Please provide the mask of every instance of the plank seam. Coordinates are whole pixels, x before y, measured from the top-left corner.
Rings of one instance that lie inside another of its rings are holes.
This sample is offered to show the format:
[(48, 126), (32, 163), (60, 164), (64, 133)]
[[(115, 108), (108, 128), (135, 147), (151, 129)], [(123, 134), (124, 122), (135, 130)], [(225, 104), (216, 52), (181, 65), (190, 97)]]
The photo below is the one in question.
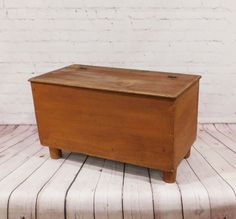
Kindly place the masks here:
[(5, 149), (1, 151), (0, 152), (3, 152), (9, 149), (10, 148), (11, 148), (16, 145), (24, 141), (33, 135), (37, 133), (37, 132), (38, 131), (34, 132), (28, 136), (24, 138), (18, 142), (12, 145), (11, 145)]
[(43, 185), (38, 192), (36, 196), (35, 209), (35, 219), (39, 218), (38, 217), (37, 215), (38, 211), (37, 208), (38, 202), (38, 198), (40, 193), (43, 189), (55, 175), (60, 169), (63, 165), (67, 159), (68, 159), (71, 154), (70, 152), (65, 158), (61, 164), (55, 171), (48, 179)]
[(202, 154), (203, 153), (199, 152), (194, 146), (195, 149), (200, 155), (208, 164), (217, 174), (231, 189), (233, 192), (235, 196), (236, 199), (236, 192), (229, 182), (226, 181), (219, 173), (205, 158)]
[(215, 125), (215, 124), (212, 125), (215, 127), (216, 131), (217, 131), (223, 135), (227, 138), (234, 142), (235, 143), (236, 143), (235, 140), (228, 136), (217, 128)]
[[(25, 132), (27, 132), (29, 130), (31, 126), (30, 126), (25, 130), (22, 131), (22, 132), (15, 134), (17, 135), (10, 136), (10, 138), (0, 143), (3, 144), (17, 137)], [(17, 127), (9, 133), (7, 134), (9, 134), (13, 133), (14, 134), (13, 132), (17, 129)], [(20, 127), (19, 125), (18, 127)], [(2, 148), (1, 146), (0, 148)]]
[(66, 191), (64, 201), (64, 218), (67, 219), (67, 212), (66, 208), (67, 202), (67, 196), (69, 191), (71, 187), (75, 181), (80, 172), (88, 158), (88, 157), (87, 155), (83, 162), (76, 174), (69, 186)]
[[(4, 126), (5, 127), (1, 130), (0, 134), (3, 134), (4, 136), (6, 129), (11, 125), (0, 125), (0, 126)], [(20, 125), (14, 125), (14, 129), (11, 131), (13, 131)], [(9, 134), (8, 132), (7, 134)]]
[[(7, 162), (11, 159), (16, 155), (18, 154), (18, 151), (15, 152), (17, 153), (11, 154), (13, 155), (6, 160), (1, 163), (0, 162), (0, 166), (3, 164)], [(32, 146), (32, 144), (36, 143), (38, 140), (37, 138), (35, 141), (26, 146), (25, 146), (23, 150), (21, 150), (21, 152), (28, 149), (28, 148)]]
[(46, 160), (40, 164), (36, 169), (33, 170), (35, 171), (31, 171), (33, 172), (29, 175), (21, 182), (12, 190), (8, 198), (7, 205), (7, 219), (9, 219), (9, 209), (10, 199), (15, 190), (21, 185), (28, 179), (42, 166), (49, 158), (46, 158), (48, 159), (44, 159)]
[[(23, 165), (29, 160), (30, 160), (30, 158), (26, 158), (18, 167), (17, 165), (17, 168), (13, 170), (4, 177), (1, 179), (0, 178), (0, 182), (6, 178), (8, 176), (19, 168)], [(33, 156), (38, 153), (42, 150), (44, 149), (42, 148), (40, 149), (31, 155)]]
[(124, 219), (124, 199), (123, 201), (124, 188), (125, 174), (126, 165), (124, 162), (123, 170), (123, 174), (122, 185), (122, 189), (121, 187), (122, 191), (121, 200), (122, 214), (122, 219)]
[(153, 218), (155, 219), (156, 218), (155, 215), (155, 209), (154, 205), (155, 207), (154, 203), (154, 199), (153, 188), (151, 179), (150, 168), (147, 168), (148, 172), (150, 187), (152, 195), (152, 199), (153, 213)]
[(1, 137), (3, 137), (9, 134), (16, 129), (15, 125), (13, 129), (9, 131), (8, 128), (9, 126), (10, 128), (10, 125), (6, 125), (3, 130), (2, 129), (0, 135), (1, 133)]
[(204, 131), (210, 135), (215, 139), (221, 143), (234, 153), (236, 153), (236, 151), (235, 151), (229, 147), (222, 141), (206, 130), (205, 129), (204, 127)]
[(97, 182), (94, 189), (93, 198), (93, 215), (94, 219), (96, 218), (95, 211), (95, 195), (98, 183), (100, 179), (101, 175), (102, 172), (105, 164), (105, 160), (104, 158), (103, 165), (100, 170), (100, 174), (98, 178)]
[[(198, 178), (198, 176), (192, 167), (187, 159), (186, 160), (186, 161), (190, 168), (193, 172), (199, 181), (206, 191), (208, 196), (208, 200), (210, 208), (209, 211), (210, 209), (209, 213), (210, 211), (210, 218), (212, 218), (212, 209), (211, 202), (208, 189), (207, 188), (204, 184), (200, 178), (199, 176)], [(196, 151), (198, 152), (197, 149)], [(194, 148), (195, 150), (195, 147)]]
[[(231, 124), (226, 123), (228, 124), (224, 124), (234, 133), (236, 133), (234, 129), (231, 128), (233, 127), (228, 126)], [(236, 125), (235, 123), (234, 125)]]
[[(221, 157), (223, 158), (221, 159), (224, 159), (229, 165), (235, 169), (236, 169), (234, 166), (235, 165), (232, 165), (227, 159), (226, 160), (224, 156), (222, 156), (223, 155), (216, 150), (213, 150)], [(201, 140), (202, 141), (208, 145), (209, 145), (208, 142), (205, 141), (202, 137), (198, 136), (199, 140), (200, 138)], [(228, 150), (227, 146), (226, 148), (225, 146), (226, 150)], [(211, 135), (210, 137), (212, 137)]]
[(181, 205), (182, 219), (185, 219), (184, 213), (184, 209), (183, 200), (182, 193), (178, 182), (177, 181), (176, 179), (176, 183), (180, 196)]

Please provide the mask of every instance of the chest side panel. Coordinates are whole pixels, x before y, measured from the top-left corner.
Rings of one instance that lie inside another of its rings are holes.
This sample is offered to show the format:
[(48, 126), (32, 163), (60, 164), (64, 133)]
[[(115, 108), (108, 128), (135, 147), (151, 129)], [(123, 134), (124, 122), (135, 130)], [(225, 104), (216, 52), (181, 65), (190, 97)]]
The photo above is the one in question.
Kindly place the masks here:
[(197, 82), (192, 86), (183, 94), (176, 100), (175, 107), (175, 118), (174, 133), (175, 145), (174, 149), (175, 157), (175, 165), (178, 165), (179, 163), (187, 153), (190, 149), (196, 138), (197, 132), (197, 128), (198, 108), (198, 104), (199, 86), (199, 82)]
[(48, 146), (54, 146), (91, 155), (97, 156), (154, 168), (158, 168), (162, 170), (170, 170), (173, 166), (173, 142), (174, 128), (173, 130), (174, 114), (173, 101), (169, 99), (152, 97), (143, 95), (135, 95), (120, 93), (78, 88), (36, 83), (32, 83), (32, 87), (35, 106), (36, 115), (41, 143)]

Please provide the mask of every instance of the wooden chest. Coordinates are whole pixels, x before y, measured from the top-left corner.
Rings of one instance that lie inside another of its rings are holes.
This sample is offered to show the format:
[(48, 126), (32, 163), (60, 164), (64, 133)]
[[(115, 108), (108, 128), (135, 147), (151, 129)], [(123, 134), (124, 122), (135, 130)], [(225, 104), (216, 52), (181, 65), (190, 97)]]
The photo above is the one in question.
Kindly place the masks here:
[(190, 149), (196, 137), (197, 127), (198, 101), (199, 82), (200, 76), (192, 75), (157, 72), (126, 69), (79, 65), (72, 65), (67, 67), (35, 77), (30, 79), (33, 95), (36, 117), (41, 144), (49, 147), (51, 158), (58, 159), (61, 155), (61, 149), (129, 163), (156, 169), (163, 171), (165, 182), (175, 182), (177, 166), (182, 160), (190, 155)]

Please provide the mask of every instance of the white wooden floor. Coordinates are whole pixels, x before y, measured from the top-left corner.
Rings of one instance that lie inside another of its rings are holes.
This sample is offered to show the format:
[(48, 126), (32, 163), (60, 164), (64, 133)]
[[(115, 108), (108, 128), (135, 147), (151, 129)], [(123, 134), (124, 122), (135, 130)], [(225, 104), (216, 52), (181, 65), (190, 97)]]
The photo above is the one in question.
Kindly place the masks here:
[(236, 219), (236, 124), (206, 124), (199, 126), (198, 138), (193, 147), (190, 158), (182, 161), (178, 169), (177, 183), (167, 184), (163, 182), (161, 172), (112, 161), (71, 153), (64, 152), (63, 159), (50, 160), (47, 148), (41, 146), (38, 139), (37, 131), (35, 126), (0, 126), (0, 219), (77, 219), (81, 218), (86, 219), (102, 218), (117, 219), (159, 219), (163, 218), (174, 219), (193, 219), (198, 218), (227, 219)]

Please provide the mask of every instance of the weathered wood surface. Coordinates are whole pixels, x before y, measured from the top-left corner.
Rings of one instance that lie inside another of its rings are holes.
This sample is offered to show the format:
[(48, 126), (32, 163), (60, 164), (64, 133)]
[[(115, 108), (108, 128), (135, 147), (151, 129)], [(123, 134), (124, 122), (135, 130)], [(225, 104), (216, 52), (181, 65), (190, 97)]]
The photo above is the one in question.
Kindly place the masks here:
[(51, 159), (59, 159), (62, 154), (61, 150), (65, 150), (102, 158), (164, 171), (163, 180), (169, 183), (175, 182), (178, 165), (189, 152), (197, 134), (199, 80), (201, 76), (196, 75), (169, 73), (104, 67), (81, 65), (72, 65), (30, 79), (40, 143), (49, 147)]
[(86, 88), (98, 90), (102, 90), (126, 93), (137, 94), (141, 94), (151, 96), (155, 96), (167, 98), (176, 98), (195, 83), (202, 77), (198, 75), (195, 75), (164, 72), (150, 71), (130, 69), (116, 68), (98, 66), (94, 66), (82, 65), (75, 64), (51, 72), (34, 77), (29, 80), (32, 82), (50, 84), (60, 85), (74, 87)]
[(176, 184), (165, 184), (162, 179), (162, 173), (156, 170), (143, 168), (131, 165), (73, 153), (63, 152), (63, 157), (58, 160), (50, 160), (48, 149), (41, 146), (38, 139), (37, 131), (35, 126), (0, 126), (0, 219), (77, 219), (105, 218), (116, 219), (170, 219), (174, 218), (179, 219), (200, 219), (219, 218), (236, 219), (236, 124), (205, 124), (198, 127), (198, 138), (193, 147), (189, 158), (181, 162), (178, 170)]

